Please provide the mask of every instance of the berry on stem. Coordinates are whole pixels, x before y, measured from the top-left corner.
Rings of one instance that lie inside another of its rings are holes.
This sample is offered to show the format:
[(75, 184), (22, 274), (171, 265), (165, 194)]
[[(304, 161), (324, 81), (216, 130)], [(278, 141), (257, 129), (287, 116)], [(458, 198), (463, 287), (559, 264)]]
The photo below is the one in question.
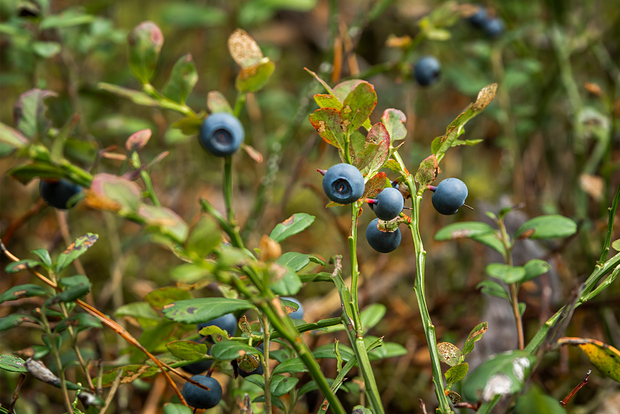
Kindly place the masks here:
[(383, 231), (378, 228), (379, 220), (380, 219), (376, 218), (371, 221), (366, 230), (366, 238), (369, 245), (375, 250), (381, 253), (388, 253), (396, 249), (400, 245), (401, 239), (401, 233), (398, 228), (394, 231)]
[[(210, 369), (214, 361), (215, 360), (206, 360), (193, 363), (180, 367), (185, 371), (193, 375), (199, 374), (206, 371)], [(210, 351), (208, 350), (206, 355), (210, 355)], [(194, 340), (190, 342), (195, 342)]]
[(191, 379), (209, 388), (208, 391), (189, 382), (186, 382), (182, 390), (182, 394), (189, 406), (196, 408), (207, 409), (215, 407), (220, 401), (222, 397), (222, 388), (218, 381), (214, 378), (201, 375), (193, 375)]
[(82, 192), (82, 187), (63, 179), (55, 180), (50, 180), (42, 179), (40, 182), (40, 195), (47, 204), (58, 209), (68, 209), (74, 206), (78, 202), (76, 195)]
[(397, 217), (403, 209), (404, 205), (404, 198), (398, 189), (394, 188), (384, 188), (377, 196), (373, 208), (373, 210), (378, 218), (385, 221), (391, 220)]
[[(233, 313), (229, 313), (218, 318), (205, 322), (198, 324), (197, 327), (198, 331), (208, 326), (216, 326), (233, 336), (235, 335), (237, 328), (237, 319)], [(206, 339), (210, 342), (212, 342), (211, 338)]]
[(363, 194), (365, 186), (363, 177), (359, 170), (351, 164), (341, 163), (333, 166), (326, 172), (323, 178), (323, 188), (326, 195), (332, 201), (341, 204), (349, 204), (359, 199)]
[(441, 70), (441, 66), (439, 62), (435, 57), (431, 56), (424, 56), (415, 63), (414, 70), (414, 76), (419, 85), (424, 86), (428, 86), (432, 84), (438, 80), (440, 75)]
[(206, 118), (201, 125), (199, 135), (199, 140), (204, 149), (214, 156), (223, 157), (231, 155), (237, 151), (244, 139), (244, 130), (239, 120), (233, 114), (223, 113), (215, 113)]
[(459, 208), (463, 206), (468, 195), (468, 189), (464, 182), (456, 178), (449, 178), (440, 182), (437, 187), (431, 186), (428, 188), (435, 192), (432, 197), (432, 203), (434, 207), (440, 214), (447, 215), (452, 215), (456, 213)]

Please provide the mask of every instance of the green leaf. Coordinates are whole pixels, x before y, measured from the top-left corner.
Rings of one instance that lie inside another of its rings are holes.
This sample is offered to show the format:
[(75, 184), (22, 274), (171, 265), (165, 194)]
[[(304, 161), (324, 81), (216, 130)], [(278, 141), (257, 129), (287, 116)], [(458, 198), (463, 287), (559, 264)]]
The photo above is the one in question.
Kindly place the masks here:
[(37, 89), (32, 89), (21, 94), (18, 98), (14, 106), (14, 117), (15, 127), (31, 140), (35, 140), (45, 136), (51, 125), (51, 121), (46, 116), (45, 112), (47, 108), (44, 102), (47, 98), (58, 96), (55, 92), (47, 90)]
[[(97, 234), (89, 233), (77, 238), (60, 254), (56, 263), (55, 264), (55, 272), (59, 274), (95, 244), (99, 237)], [(66, 280), (67, 278), (62, 279)]]
[(25, 322), (37, 322), (35, 319), (27, 315), (19, 314), (12, 314), (5, 317), (0, 318), (0, 332), (8, 330), (18, 326)]
[[(313, 380), (305, 384), (300, 388), (298, 392), (298, 396), (301, 396), (307, 393), (318, 389), (318, 387), (317, 383)], [(333, 384), (334, 380), (329, 378), (325, 378), (330, 386)], [(340, 388), (341, 390), (348, 391), (347, 387), (341, 384)]]
[(172, 2), (166, 2), (160, 13), (163, 22), (172, 25), (182, 28), (184, 30), (190, 30), (193, 28), (199, 28), (214, 27), (226, 23), (227, 19), (227, 14), (224, 8), (211, 6), (192, 2), (185, 2), (176, 1)]
[(377, 102), (377, 96), (373, 86), (369, 82), (362, 81), (344, 98), (343, 107), (341, 111), (342, 125), (344, 129), (350, 133), (358, 129), (368, 119), (375, 107)]
[(300, 271), (310, 263), (310, 255), (305, 254), (296, 252), (286, 252), (276, 259), (276, 263), (286, 266), (296, 272)]
[(58, 54), (61, 50), (61, 46), (58, 42), (52, 41), (37, 41), (32, 44), (32, 48), (35, 54), (43, 58), (50, 58)]
[(11, 274), (17, 273), (23, 270), (26, 270), (30, 268), (34, 268), (38, 266), (42, 266), (44, 264), (36, 260), (30, 259), (26, 259), (15, 262), (12, 262), (7, 265), (4, 272)]
[(26, 284), (22, 285), (19, 285), (8, 289), (0, 294), (0, 304), (7, 301), (19, 299), (27, 297), (49, 295), (50, 293), (47, 289), (41, 286), (36, 285), (32, 284)]
[(219, 246), (222, 241), (222, 238), (217, 224), (210, 216), (202, 216), (197, 223), (193, 225), (189, 233), (185, 246), (188, 253), (194, 255), (195, 258), (203, 258), (214, 251)]
[(342, 120), (340, 111), (335, 108), (319, 108), (312, 113), (309, 118), (311, 124), (319, 134), (324, 141), (340, 150), (343, 150), (345, 146), (345, 136), (342, 130)]
[(202, 323), (239, 310), (255, 309), (254, 305), (250, 302), (245, 300), (228, 298), (200, 298), (194, 299), (178, 301), (164, 307), (163, 312), (166, 317), (175, 321), (195, 324)]
[[(110, 386), (115, 381), (118, 371), (122, 371), (121, 378), (121, 384), (130, 383), (140, 378), (153, 376), (161, 372), (157, 366), (142, 365), (134, 364), (115, 368), (107, 372), (102, 375), (102, 386)], [(98, 378), (93, 378), (94, 383), (97, 383)]]
[(437, 157), (433, 154), (428, 157), (421, 162), (415, 175), (415, 181), (419, 186), (421, 188), (425, 188), (433, 182), (437, 177), (439, 170)]
[(91, 23), (95, 20), (95, 16), (83, 13), (81, 11), (73, 9), (67, 9), (65, 12), (57, 14), (52, 14), (43, 18), (39, 26), (39, 30), (46, 30), (54, 28), (64, 28), (87, 24)]
[(534, 259), (529, 261), (523, 266), (525, 270), (525, 275), (521, 281), (521, 282), (525, 282), (533, 279), (539, 276), (548, 272), (551, 267), (548, 263), (543, 260), (539, 259)]
[(25, 361), (18, 357), (10, 355), (2, 354), (0, 357), (0, 369), (5, 371), (12, 372), (28, 372), (24, 365)]
[(207, 107), (211, 113), (216, 113), (223, 112), (233, 114), (233, 109), (225, 97), (221, 92), (217, 91), (210, 91), (207, 95)]
[(495, 234), (496, 230), (486, 223), (478, 222), (465, 221), (451, 224), (442, 228), (435, 234), (434, 239), (438, 241), (442, 241), (463, 238), (473, 238), (479, 236), (491, 234)]
[(505, 289), (502, 285), (497, 282), (490, 280), (486, 280), (479, 283), (476, 287), (477, 289), (480, 288), (482, 293), (492, 296), (498, 297), (503, 299), (510, 300), (509, 296)]
[(75, 114), (65, 123), (61, 129), (56, 135), (53, 142), (51, 147), (50, 154), (51, 161), (55, 164), (60, 164), (64, 159), (64, 149), (65, 145), (70, 133), (77, 124), (80, 118), (78, 114)]
[(537, 386), (531, 385), (527, 392), (517, 397), (514, 414), (564, 414), (567, 412), (557, 399), (543, 393)]
[(360, 405), (358, 405), (353, 408), (352, 414), (373, 414), (373, 411), (367, 408)]
[(265, 57), (261, 60), (259, 64), (255, 66), (242, 68), (237, 77), (235, 82), (235, 86), (238, 92), (245, 93), (257, 92), (264, 87), (275, 70), (275, 66), (274, 62)]
[(82, 313), (77, 313), (75, 315), (63, 320), (54, 328), (54, 332), (58, 333), (63, 331), (71, 325), (76, 333), (83, 331), (90, 328), (101, 329), (102, 327), (100, 320), (88, 314)]
[(5, 144), (14, 149), (19, 149), (25, 147), (28, 143), (28, 139), (19, 131), (3, 123), (0, 123), (0, 144)]
[(291, 236), (301, 232), (310, 226), (314, 222), (315, 218), (314, 216), (304, 213), (296, 213), (281, 223), (277, 224), (270, 234), (269, 237), (273, 239), (279, 243)]
[(371, 175), (380, 169), (389, 157), (390, 145), (390, 137), (383, 123), (373, 124), (365, 138), (358, 131), (354, 131), (351, 136), (351, 144), (349, 148), (349, 152), (351, 157), (351, 163), (356, 167), (365, 175)]
[(10, 169), (5, 174), (11, 176), (26, 186), (33, 178), (39, 178), (37, 177), (54, 179), (59, 178), (69, 178), (62, 168), (45, 162), (30, 162), (18, 165)]
[[(285, 412), (286, 408), (281, 400), (274, 397), (271, 401), (272, 405), (276, 407)], [(264, 395), (260, 395), (252, 400), (253, 403), (265, 402), (265, 397)]]
[(470, 238), (475, 241), (481, 244), (493, 249), (501, 254), (505, 257), (505, 248), (502, 242), (498, 237), (496, 233), (488, 233), (487, 234), (471, 236)]
[(197, 282), (201, 280), (215, 280), (215, 278), (212, 274), (212, 270), (205, 267), (207, 263), (202, 263), (199, 265), (192, 263), (184, 263), (177, 266), (172, 269), (170, 274), (173, 280), (184, 283), (188, 284), (192, 284)]
[(299, 358), (293, 358), (285, 361), (279, 364), (273, 369), (272, 374), (274, 375), (284, 373), (291, 373), (308, 372), (308, 369), (303, 361)]
[(512, 266), (504, 264), (493, 263), (486, 266), (486, 271), (489, 275), (502, 281), (507, 284), (516, 283), (520, 283), (526, 274), (526, 272), (524, 268), (520, 266)]
[(163, 94), (172, 100), (181, 104), (185, 103), (186, 99), (193, 89), (198, 80), (198, 74), (191, 54), (186, 54), (179, 59), (174, 65), (167, 82), (162, 90)]
[(445, 372), (446, 383), (450, 386), (462, 380), (467, 375), (469, 368), (468, 362), (463, 362), (463, 363), (453, 366)]
[(394, 146), (394, 142), (400, 140), (404, 139), (406, 137), (407, 131), (405, 126), (406, 118), (405, 114), (401, 111), (393, 108), (389, 108), (384, 111), (382, 116), (381, 121), (384, 125), (390, 137), (390, 141)]
[(271, 379), (270, 389), (272, 396), (277, 397), (283, 396), (292, 390), (295, 386), (298, 383), (299, 379), (295, 377), (288, 377), (281, 375), (274, 375)]
[(211, 353), (213, 357), (219, 360), (228, 361), (236, 359), (245, 355), (256, 355), (260, 354), (260, 350), (257, 349), (244, 343), (233, 341), (223, 341), (215, 344), (211, 350)]
[(192, 296), (188, 290), (175, 287), (165, 287), (156, 289), (148, 293), (145, 297), (145, 301), (149, 303), (151, 307), (157, 310), (161, 310), (167, 305), (171, 303), (176, 301), (192, 299)]
[(86, 276), (82, 275), (75, 275), (77, 276), (66, 277), (61, 279), (59, 284), (66, 288), (62, 291), (49, 299), (45, 302), (48, 305), (63, 302), (63, 303), (72, 302), (86, 295), (92, 289), (92, 285)]
[(467, 122), (479, 114), (493, 99), (498, 85), (494, 83), (484, 87), (479, 93), (475, 103), (471, 103), (447, 128), (444, 136), (436, 138), (431, 145), (431, 150), (437, 158), (438, 162), (442, 160), (448, 149), (455, 145), (455, 142), (464, 131), (464, 127)]
[(137, 90), (126, 88), (119, 86), (103, 82), (97, 83), (97, 88), (108, 92), (113, 94), (130, 100), (139, 105), (148, 106), (153, 106), (151, 107), (159, 106), (159, 102), (151, 97), (145, 93)]
[(48, 268), (48, 269), (52, 267), (52, 261), (50, 255), (48, 251), (44, 249), (36, 249), (32, 251), (30, 251), (34, 254), (38, 257), (39, 257), (44, 267)]
[(376, 325), (381, 321), (384, 316), (386, 312), (386, 307), (381, 304), (376, 303), (370, 305), (361, 312), (360, 315), (362, 325), (365, 331), (366, 332)]
[(453, 367), (462, 362), (463, 355), (460, 349), (456, 346), (451, 343), (447, 342), (442, 342), (437, 344), (437, 348), (441, 362), (443, 362)]
[(173, 356), (182, 360), (196, 360), (204, 358), (209, 355), (208, 350), (207, 344), (190, 341), (178, 340), (166, 344), (167, 349), (171, 352)]
[(302, 286), (301, 280), (295, 271), (288, 267), (279, 264), (280, 263), (272, 263), (268, 271), (269, 273), (269, 286), (273, 292), (279, 295), (284, 295), (291, 296), (298, 293)]
[(463, 347), (462, 354), (466, 355), (473, 351), (475, 342), (479, 341), (486, 332), (488, 328), (488, 322), (482, 322), (472, 329), (467, 338)]
[(515, 235), (515, 238), (547, 239), (568, 237), (577, 231), (576, 223), (571, 219), (558, 215), (548, 215), (544, 216), (540, 216), (529, 220), (519, 227)]
[(495, 355), (477, 367), (468, 375), (463, 384), (463, 395), (466, 401), (490, 401), (495, 395), (505, 395), (517, 393), (523, 388), (524, 383), (527, 378), (535, 360), (535, 357), (530, 355), (526, 352), (517, 350)]
[(164, 414), (192, 414), (193, 410), (189, 407), (185, 405), (181, 404), (166, 403), (163, 408)]
[(314, 99), (317, 104), (320, 108), (334, 108), (341, 111), (343, 107), (343, 103), (340, 101), (334, 95), (328, 94), (315, 94)]
[(153, 22), (149, 21), (145, 21), (136, 26), (131, 32), (128, 37), (129, 49), (129, 62), (131, 70), (136, 78), (143, 84), (148, 84), (155, 72), (159, 56), (164, 40), (163, 34), (158, 26)]
[[(334, 353), (334, 348), (333, 344), (329, 343), (318, 347), (313, 351), (313, 354), (316, 359), (325, 358), (336, 358), (336, 355)], [(339, 351), (341, 356), (344, 361), (348, 361), (355, 356), (352, 349), (348, 345), (339, 344)]]
[[(408, 351), (405, 347), (397, 343), (391, 342), (383, 342), (380, 347), (374, 349), (369, 353), (369, 357), (370, 361), (375, 361), (375, 360), (391, 358), (406, 355)], [(367, 336), (363, 339), (367, 347), (373, 342), (377, 340), (377, 338), (372, 336)]]
[(162, 318), (155, 311), (147, 302), (136, 302), (124, 305), (117, 309), (115, 316), (119, 318), (124, 317), (133, 317), (138, 321), (143, 329), (157, 325)]

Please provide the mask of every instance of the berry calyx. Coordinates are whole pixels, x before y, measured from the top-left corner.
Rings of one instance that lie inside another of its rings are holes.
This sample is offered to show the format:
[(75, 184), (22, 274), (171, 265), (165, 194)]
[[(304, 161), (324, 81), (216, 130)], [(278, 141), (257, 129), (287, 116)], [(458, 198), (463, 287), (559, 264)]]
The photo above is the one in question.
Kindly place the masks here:
[(379, 228), (379, 219), (376, 218), (371, 221), (366, 230), (366, 238), (369, 245), (375, 250), (381, 253), (388, 253), (396, 249), (400, 244), (402, 235), (398, 228), (394, 231), (384, 231)]
[(468, 189), (464, 182), (456, 178), (449, 178), (440, 182), (437, 187), (429, 186), (429, 189), (435, 192), (432, 197), (432, 203), (434, 207), (440, 214), (447, 215), (452, 215), (456, 213), (459, 208), (463, 206), (468, 195)]
[(79, 200), (78, 194), (82, 193), (82, 187), (63, 179), (55, 180), (50, 180), (42, 179), (40, 182), (40, 195), (47, 204), (58, 209), (68, 209), (76, 205)]
[(222, 387), (216, 379), (211, 377), (200, 375), (193, 375), (191, 379), (209, 388), (209, 390), (206, 390), (189, 382), (186, 382), (182, 390), (182, 394), (188, 405), (195, 408), (207, 409), (215, 407), (220, 401), (222, 397)]
[(237, 151), (244, 139), (244, 130), (239, 120), (231, 114), (227, 113), (214, 113), (205, 119), (200, 127), (199, 140), (202, 146), (211, 154), (218, 157), (222, 157), (231, 155)]
[(363, 177), (359, 170), (351, 164), (341, 163), (333, 166), (326, 172), (323, 178), (323, 188), (326, 195), (332, 201), (341, 204), (349, 204), (359, 199), (363, 194), (365, 186)]
[(391, 220), (397, 217), (403, 209), (404, 205), (404, 198), (398, 189), (394, 188), (384, 188), (377, 196), (373, 208), (373, 210), (378, 218), (385, 221)]

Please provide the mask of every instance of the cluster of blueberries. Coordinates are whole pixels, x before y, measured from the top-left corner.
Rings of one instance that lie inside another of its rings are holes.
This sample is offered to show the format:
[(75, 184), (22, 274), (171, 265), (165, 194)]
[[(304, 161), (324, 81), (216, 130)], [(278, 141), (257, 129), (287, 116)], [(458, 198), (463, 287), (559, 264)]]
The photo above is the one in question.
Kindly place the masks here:
[[(369, 245), (375, 250), (382, 253), (388, 253), (394, 250), (401, 244), (401, 234), (397, 227), (393, 232), (381, 228), (379, 221), (390, 221), (398, 218), (404, 207), (404, 197), (396, 186), (383, 189), (375, 198), (366, 200), (377, 216), (368, 226), (366, 230), (366, 238)], [(360, 199), (364, 193), (365, 185), (363, 176), (357, 168), (349, 164), (341, 163), (333, 166), (325, 172), (323, 179), (323, 189), (328, 198), (335, 203), (344, 204), (350, 204)], [(436, 186), (427, 187), (433, 192), (432, 203), (435, 209), (440, 213), (446, 215), (455, 214), (464, 204), (468, 194), (467, 185), (457, 178), (449, 178), (442, 181)]]
[[(187, 381), (182, 390), (182, 394), (186, 401), (191, 407), (203, 409), (207, 409), (215, 407), (220, 401), (222, 397), (222, 388), (218, 381), (212, 377), (210, 371), (204, 376), (202, 372), (210, 370), (214, 361), (210, 360), (200, 361), (183, 366), (182, 369), (192, 375), (191, 379), (209, 388), (209, 390), (204, 389)], [(210, 326), (216, 326), (230, 334), (235, 335), (237, 330), (237, 319), (233, 313), (230, 313), (220, 317), (197, 325), (198, 333), (204, 328)], [(263, 375), (264, 372), (263, 365), (259, 363), (254, 370), (248, 371), (242, 368), (236, 360), (232, 360), (232, 365), (236, 373), (240, 376), (244, 378), (254, 374)], [(288, 314), (293, 319), (303, 319), (304, 310), (302, 305), (297, 299), (290, 297), (281, 297), (298, 305), (298, 309)], [(200, 335), (200, 341), (215, 344), (210, 336), (206, 336)], [(256, 347), (262, 354), (264, 351), (263, 342)]]
[[(480, 6), (478, 11), (467, 19), (473, 27), (481, 30), (489, 37), (494, 39), (499, 37), (505, 31), (505, 25), (503, 20), (499, 17), (492, 15), (487, 8)], [(441, 72), (441, 63), (433, 56), (422, 56), (414, 65), (414, 78), (419, 85), (425, 87), (434, 83), (439, 79)]]

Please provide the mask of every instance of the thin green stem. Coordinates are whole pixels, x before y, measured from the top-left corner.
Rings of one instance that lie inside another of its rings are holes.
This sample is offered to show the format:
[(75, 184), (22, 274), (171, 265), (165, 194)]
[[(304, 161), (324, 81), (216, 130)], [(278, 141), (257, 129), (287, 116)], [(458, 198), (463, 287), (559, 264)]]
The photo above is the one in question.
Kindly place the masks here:
[(41, 318), (43, 323), (43, 327), (46, 334), (48, 338), (51, 349), (51, 353), (56, 364), (58, 369), (58, 375), (60, 379), (60, 384), (62, 391), (65, 405), (69, 414), (73, 414), (73, 408), (69, 396), (65, 378), (65, 374), (58, 348), (57, 348), (55, 339), (49, 324), (46, 314), (46, 309), (44, 306), (41, 310)]
[(359, 273), (357, 255), (357, 239), (358, 235), (357, 228), (358, 213), (359, 209), (358, 202), (351, 203), (351, 224), (350, 235), (348, 239), (351, 273), (351, 298), (353, 303), (355, 314), (352, 316), (354, 320), (356, 330), (358, 335), (362, 335), (363, 330), (359, 316), (356, 321), (355, 315), (359, 315), (358, 288), (359, 278)]
[(264, 409), (265, 413), (272, 413), (271, 402), (271, 394), (270, 392), (271, 378), (269, 370), (269, 350), (270, 340), (269, 327), (269, 323), (268, 319), (265, 314), (262, 314), (262, 320), (264, 340), (264, 344), (263, 348), (264, 352), (264, 356), (262, 359), (264, 374), (265, 387), (264, 388), (264, 399), (265, 397)]
[(241, 111), (245, 104), (247, 98), (247, 94), (239, 92), (236, 99), (235, 104), (233, 111), (233, 113), (237, 118), (240, 115)]
[(226, 208), (226, 212), (227, 220), (233, 228), (236, 227), (236, 223), (234, 214), (233, 203), (233, 196), (232, 173), (232, 156), (225, 156), (224, 181), (224, 186), (223, 188)]
[[(409, 175), (406, 178), (406, 183), (412, 196), (412, 211), (411, 220), (409, 227), (411, 232), (415, 250), (416, 273), (415, 278), (414, 291), (417, 301), (430, 355), (433, 378), (433, 382), (435, 386), (435, 392), (438, 402), (438, 412), (444, 414), (453, 413), (446, 395), (444, 387), (437, 344), (435, 328), (432, 322), (428, 309), (425, 296), (425, 258), (426, 254), (419, 229), (419, 219), (420, 205), (424, 188), (418, 190), (413, 180), (413, 176)], [(394, 153), (395, 159), (402, 165), (402, 160), (398, 153)]]
[(191, 117), (197, 117), (197, 115), (190, 107), (185, 104), (180, 104), (176, 102), (171, 100), (158, 91), (149, 83), (143, 85), (143, 92), (157, 100), (158, 104), (161, 108), (169, 109)]

